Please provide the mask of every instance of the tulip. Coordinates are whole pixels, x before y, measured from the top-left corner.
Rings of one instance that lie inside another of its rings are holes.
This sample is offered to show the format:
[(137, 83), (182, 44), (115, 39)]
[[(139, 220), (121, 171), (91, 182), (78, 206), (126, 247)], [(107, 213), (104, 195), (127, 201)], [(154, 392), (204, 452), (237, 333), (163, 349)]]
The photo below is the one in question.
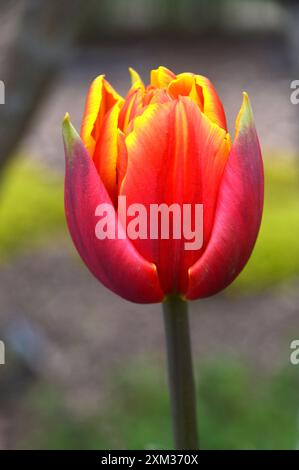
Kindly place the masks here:
[[(245, 93), (237, 120), (234, 142), (232, 146), (222, 105), (209, 79), (186, 72), (176, 76), (166, 68), (161, 67), (151, 72), (151, 84), (145, 87), (138, 75), (132, 71), (133, 84), (124, 101), (102, 75), (97, 77), (91, 85), (87, 98), (80, 139), (67, 118), (63, 121), (66, 158), (65, 197), (66, 215), (71, 234), (78, 251), (93, 274), (108, 288), (128, 300), (141, 303), (161, 302), (166, 296), (176, 293), (186, 299), (191, 300), (212, 295), (227, 287), (242, 270), (252, 251), (260, 225), (263, 203), (263, 172), (260, 150), (248, 97)], [(140, 203), (147, 207), (153, 203), (203, 204), (203, 246), (198, 250), (184, 250), (181, 241), (152, 239), (122, 240), (116, 239), (98, 240), (95, 235), (95, 211), (99, 203), (111, 203), (117, 216), (117, 195), (126, 196), (127, 204)]]
[[(185, 363), (192, 364), (188, 336), (188, 324), (182, 320), (186, 300), (193, 300), (213, 295), (225, 288), (235, 279), (247, 262), (255, 244), (261, 221), (263, 205), (263, 168), (260, 148), (248, 96), (245, 92), (236, 123), (233, 144), (228, 133), (224, 110), (220, 100), (210, 81), (203, 76), (189, 73), (176, 74), (164, 67), (151, 71), (150, 85), (145, 86), (137, 73), (131, 69), (132, 85), (125, 99), (116, 92), (103, 75), (96, 78), (91, 85), (87, 98), (80, 136), (76, 133), (67, 114), (63, 124), (66, 161), (65, 192), (65, 209), (69, 230), (78, 252), (94, 276), (109, 289), (125, 299), (140, 303), (164, 302), (166, 326), (169, 338), (169, 355), (173, 357), (173, 350), (185, 350), (183, 371), (177, 371), (170, 360), (170, 369), (188, 384), (188, 393), (182, 397), (173, 395), (175, 416), (178, 400), (193, 402), (192, 367), (187, 368)], [(138, 203), (149, 209), (152, 204), (182, 207), (186, 204), (203, 206), (203, 242), (200, 246), (186, 251), (183, 237), (179, 240), (172, 235), (168, 239), (145, 237), (130, 238), (126, 233), (127, 226), (119, 216), (119, 198), (125, 196), (128, 206)], [(98, 239), (95, 232), (98, 204), (110, 205), (112, 211), (110, 217), (120, 236)], [(186, 437), (186, 432), (178, 430), (176, 438), (177, 446), (195, 446), (195, 440)], [(171, 384), (177, 389), (180, 384)]]

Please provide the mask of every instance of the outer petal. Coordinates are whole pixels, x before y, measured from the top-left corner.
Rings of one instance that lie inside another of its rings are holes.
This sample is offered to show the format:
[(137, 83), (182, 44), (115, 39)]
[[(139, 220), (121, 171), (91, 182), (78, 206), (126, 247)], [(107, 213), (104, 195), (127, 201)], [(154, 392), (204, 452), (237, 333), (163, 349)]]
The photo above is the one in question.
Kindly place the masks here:
[(253, 122), (253, 118), (248, 96), (244, 94), (243, 103), (236, 122), (236, 132), (235, 141), (223, 177), (220, 189), (214, 225), (209, 243), (203, 255), (189, 270), (189, 286), (186, 296), (188, 300), (213, 295), (228, 286), (242, 270), (250, 256), (256, 240), (261, 221), (263, 205), (263, 168), (259, 143)]
[(80, 135), (85, 145), (91, 156), (93, 155), (96, 143), (98, 138), (105, 114), (118, 102), (120, 107), (124, 100), (105, 79), (104, 75), (101, 75), (94, 79), (90, 87), (86, 100), (85, 108)]
[[(141, 116), (135, 119), (134, 129), (127, 137), (128, 164), (127, 172), (119, 192), (127, 197), (127, 204), (142, 203), (150, 211), (150, 204), (179, 204), (182, 212), (183, 204), (191, 204), (193, 209), (195, 203), (204, 203), (205, 218), (204, 241), (209, 238), (213, 221), (219, 184), (230, 148), (230, 144), (225, 131), (209, 121), (189, 98), (182, 97), (177, 100), (163, 104), (150, 105)], [(133, 242), (143, 256), (156, 264), (159, 274), (159, 278), (164, 292), (186, 292), (188, 281), (188, 269), (200, 257), (201, 249), (184, 250), (185, 239), (169, 239), (138, 239)]]
[(114, 292), (128, 300), (135, 302), (144, 303), (158, 302), (162, 300), (164, 295), (160, 287), (155, 265), (145, 260), (136, 250), (128, 239), (98, 240), (95, 234), (95, 226), (97, 222), (95, 215), (95, 209), (101, 203), (113, 204), (99, 176), (92, 160), (89, 156), (80, 138), (70, 123), (68, 116), (66, 116), (63, 126), (66, 160), (65, 193), (65, 204), (66, 216), (70, 232), (77, 250), (90, 270), (103, 284)]

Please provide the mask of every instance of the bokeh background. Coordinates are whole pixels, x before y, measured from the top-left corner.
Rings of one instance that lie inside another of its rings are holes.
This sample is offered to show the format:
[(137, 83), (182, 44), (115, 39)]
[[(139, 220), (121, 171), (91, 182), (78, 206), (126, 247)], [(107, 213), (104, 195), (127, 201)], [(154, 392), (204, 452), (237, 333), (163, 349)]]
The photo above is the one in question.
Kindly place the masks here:
[(208, 76), (218, 91), (227, 112), (229, 130), (233, 135), (235, 118), (240, 107), (243, 89), (249, 93), (262, 146), (266, 172), (266, 194), (264, 218), (255, 251), (245, 270), (229, 289), (213, 298), (191, 304), (192, 335), (197, 386), (199, 431), (202, 449), (296, 449), (299, 444), (299, 366), (290, 365), (290, 341), (299, 338), (299, 152), (298, 127), (299, 105), (290, 104), (290, 82), (299, 78), (298, 34), (299, 8), (296, 1), (208, 0), (43, 0), (2, 0), (0, 15), (0, 78), (6, 85), (6, 104), (0, 106), (0, 338), (6, 344), (6, 366), (0, 366), (0, 449), (164, 449), (172, 446), (162, 317), (159, 305), (139, 306), (120, 299), (101, 286), (90, 274), (75, 252), (66, 229), (63, 210), (63, 186), (64, 158), (61, 135), (61, 120), (67, 110), (74, 124), (79, 128), (88, 85), (95, 76), (102, 73), (124, 95), (129, 86), (128, 66), (134, 67), (147, 82), (150, 69), (164, 64), (175, 72), (190, 71)]

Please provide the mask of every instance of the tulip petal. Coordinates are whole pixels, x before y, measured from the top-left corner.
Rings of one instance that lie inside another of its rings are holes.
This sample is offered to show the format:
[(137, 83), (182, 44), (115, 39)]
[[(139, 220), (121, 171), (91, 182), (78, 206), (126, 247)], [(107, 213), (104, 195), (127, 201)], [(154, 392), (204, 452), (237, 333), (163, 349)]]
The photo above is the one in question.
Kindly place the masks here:
[(127, 96), (124, 104), (120, 112), (119, 117), (119, 127), (125, 134), (127, 131), (130, 123), (138, 113), (142, 110), (143, 106), (143, 90), (139, 87), (136, 88), (134, 84)]
[(118, 192), (120, 192), (119, 189), (125, 176), (127, 169), (127, 164), (128, 158), (126, 145), (125, 140), (125, 134), (121, 131), (118, 128), (118, 151), (117, 168), (118, 188)]
[(180, 96), (189, 96), (199, 107), (201, 111), (204, 111), (204, 98), (203, 94), (202, 89), (196, 82), (194, 74), (188, 73), (182, 73), (176, 76), (178, 77), (169, 83), (167, 91), (170, 96), (174, 99)]
[(202, 91), (204, 103), (203, 106), (203, 110), (205, 114), (210, 120), (218, 125), (227, 131), (227, 126), (225, 113), (221, 102), (210, 80), (203, 76), (199, 75), (195, 75), (195, 80), (197, 87), (200, 87)]
[(154, 104), (161, 103), (159, 104), (165, 103), (171, 101), (171, 99), (166, 90), (164, 89), (156, 89), (153, 94), (151, 99), (150, 99), (148, 104)]
[(144, 84), (139, 74), (131, 67), (129, 67), (129, 71), (131, 78), (132, 86), (135, 86), (140, 87), (144, 89)]
[(221, 102), (212, 84), (206, 77), (189, 73), (181, 73), (168, 84), (167, 90), (170, 96), (175, 99), (179, 96), (189, 96), (199, 107), (210, 120), (226, 130), (227, 129), (225, 113)]
[(194, 83), (194, 77), (192, 74), (188, 73), (184, 73), (180, 74), (173, 80), (169, 83), (167, 90), (170, 96), (175, 99), (179, 96), (189, 96), (190, 93)]
[(151, 71), (151, 85), (158, 88), (167, 88), (168, 84), (174, 79), (176, 78), (176, 75), (171, 71), (165, 67), (163, 66), (159, 66), (158, 68)]
[(118, 102), (120, 107), (124, 100), (105, 79), (105, 75), (101, 75), (94, 79), (90, 87), (86, 100), (85, 108), (80, 135), (90, 155), (93, 156), (96, 144), (98, 138), (105, 114)]
[[(100, 178), (95, 166), (78, 134), (70, 123), (67, 115), (63, 125), (63, 133), (65, 146), (66, 162), (65, 191), (65, 206), (66, 216), (70, 232), (77, 250), (92, 273), (109, 289), (126, 299), (134, 302), (145, 303), (159, 302), (163, 300), (164, 295), (160, 287), (155, 265), (145, 260), (136, 250), (132, 244), (127, 238), (121, 239), (109, 239), (99, 240), (95, 234), (95, 228), (97, 221), (95, 214), (96, 208), (100, 203), (107, 203), (114, 209), (109, 196)], [(114, 218), (116, 227), (124, 235), (122, 227), (118, 225), (117, 218), (114, 211)]]
[[(195, 203), (204, 204), (204, 241), (208, 239), (211, 231), (219, 185), (230, 149), (230, 145), (225, 131), (208, 119), (188, 97), (181, 97), (177, 100), (167, 103), (149, 106), (134, 122), (134, 129), (126, 138), (128, 157), (128, 167), (121, 189), (121, 194), (127, 196), (127, 204), (142, 203), (150, 212), (150, 204), (179, 204), (182, 210), (183, 204), (191, 204), (193, 211)], [(188, 269), (200, 256), (200, 249), (192, 250), (183, 250), (184, 238), (178, 240), (171, 237), (167, 240), (138, 239), (133, 242), (143, 256), (156, 264), (161, 284), (164, 292), (185, 292), (188, 282)]]
[(194, 299), (213, 295), (226, 287), (236, 278), (247, 262), (255, 244), (261, 221), (263, 205), (263, 167), (259, 143), (254, 124), (248, 96), (244, 94), (243, 103), (236, 122), (236, 136), (221, 183), (213, 229), (207, 248), (201, 257), (189, 270), (189, 287), (186, 295), (186, 299)]
[(103, 183), (108, 192), (113, 203), (116, 204), (117, 194), (117, 171), (118, 149), (118, 125), (119, 109), (118, 104), (115, 104), (104, 117), (100, 134), (97, 141), (93, 157), (93, 160)]

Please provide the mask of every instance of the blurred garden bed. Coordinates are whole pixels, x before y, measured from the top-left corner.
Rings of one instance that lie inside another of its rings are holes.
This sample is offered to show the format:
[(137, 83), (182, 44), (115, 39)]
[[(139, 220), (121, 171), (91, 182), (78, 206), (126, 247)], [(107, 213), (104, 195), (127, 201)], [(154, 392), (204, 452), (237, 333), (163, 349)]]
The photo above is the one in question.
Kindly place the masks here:
[[(122, 366), (121, 371), (115, 372), (106, 385), (106, 398), (95, 413), (90, 414), (74, 412), (58, 389), (46, 383), (40, 383), (31, 389), (24, 402), (23, 420), (14, 436), (14, 447), (26, 449), (129, 449), (172, 449), (171, 420), (165, 374), (156, 362), (147, 362)], [(258, 375), (247, 365), (226, 359), (221, 361), (217, 358), (202, 364), (197, 373), (198, 418), (201, 449), (247, 449), (251, 450), (272, 449), (297, 449), (299, 435), (298, 422), (298, 376), (290, 367), (271, 375), (263, 376)]]

